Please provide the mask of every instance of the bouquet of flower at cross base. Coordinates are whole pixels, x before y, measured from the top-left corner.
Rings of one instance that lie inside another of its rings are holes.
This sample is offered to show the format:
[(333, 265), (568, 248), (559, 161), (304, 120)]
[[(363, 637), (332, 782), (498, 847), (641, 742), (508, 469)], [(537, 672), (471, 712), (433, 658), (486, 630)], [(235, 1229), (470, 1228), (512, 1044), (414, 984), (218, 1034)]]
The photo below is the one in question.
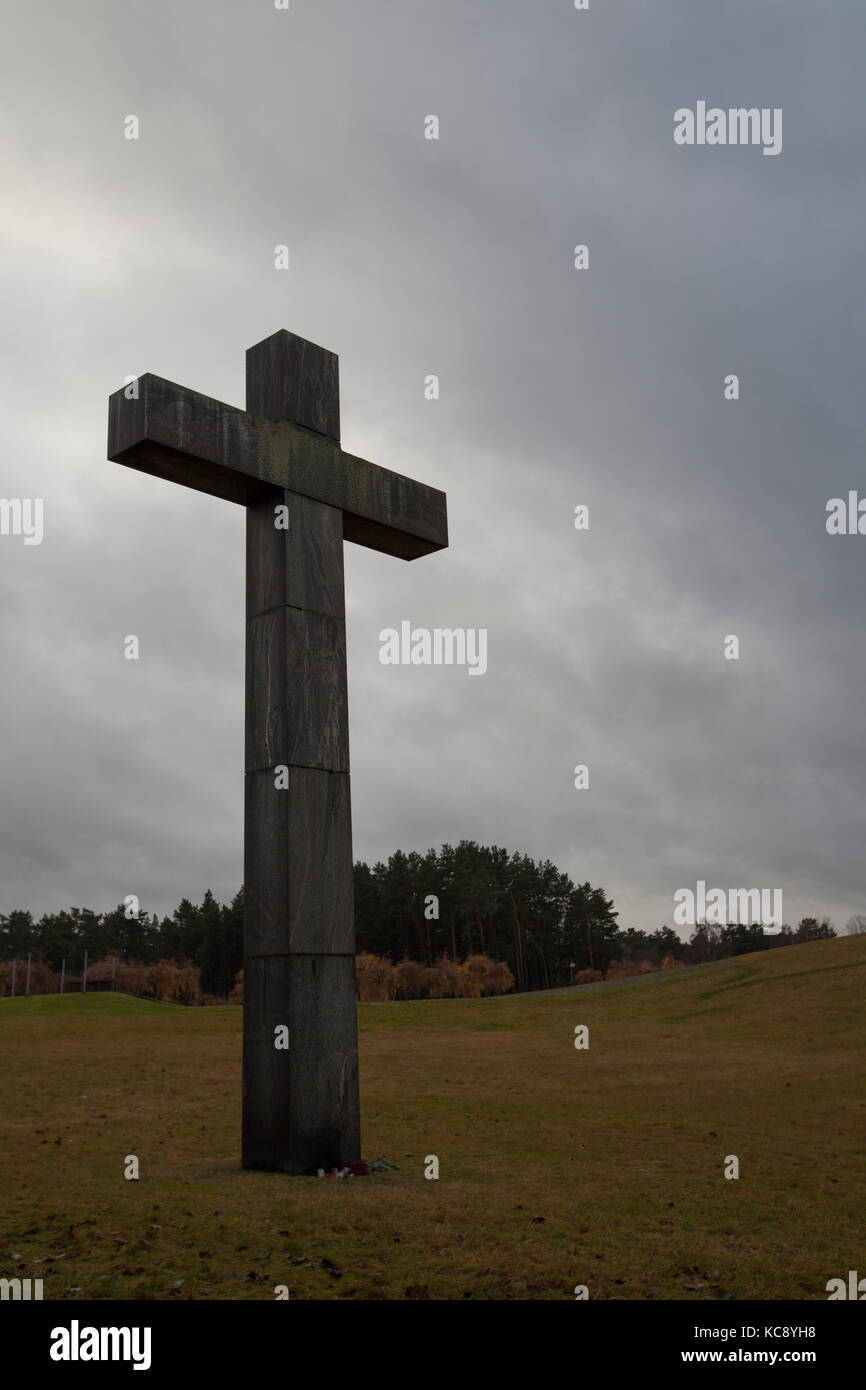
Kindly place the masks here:
[(360, 1160), (340, 1169), (333, 1169), (329, 1171), (318, 1169), (317, 1174), (318, 1178), (329, 1177), (343, 1178), (368, 1175), (372, 1172), (398, 1169), (399, 1165), (388, 1160), (380, 1154), (368, 1161)]

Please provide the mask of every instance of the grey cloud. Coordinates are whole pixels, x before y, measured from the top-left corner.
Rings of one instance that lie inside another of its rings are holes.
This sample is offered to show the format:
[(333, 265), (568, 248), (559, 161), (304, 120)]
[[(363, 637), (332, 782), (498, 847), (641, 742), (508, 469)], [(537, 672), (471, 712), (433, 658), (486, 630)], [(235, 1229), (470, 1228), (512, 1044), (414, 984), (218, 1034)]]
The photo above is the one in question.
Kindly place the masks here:
[[(543, 855), (612, 892), (626, 926), (671, 922), (673, 891), (702, 877), (725, 886), (782, 886), (788, 919), (827, 909), (839, 923), (862, 907), (862, 540), (825, 535), (825, 499), (866, 483), (863, 468), (863, 92), (856, 58), (861, 14), (849, 3), (793, 12), (789, 5), (654, 3), (590, 9), (497, 3), (295, 5), (287, 15), (223, 3), (148, 6), (146, 13), (86, 0), (72, 12), (9, 4), (2, 82), (8, 194), (0, 221), (2, 494), (46, 497), (46, 541), (37, 549), (0, 537), (4, 671), (0, 831), (1, 907), (111, 906), (129, 891), (160, 912), (209, 887), (227, 899), (242, 876), (243, 520), (240, 511), (105, 462), (106, 399), (128, 373), (148, 370), (242, 405), (244, 348), (283, 325), (340, 353), (346, 447), (448, 490), (452, 548), (410, 565), (347, 547), (354, 851), (368, 860), (465, 836)], [(784, 152), (772, 160), (751, 149), (676, 149), (673, 110), (697, 100), (784, 107)], [(489, 673), (380, 666), (377, 633), (407, 617), (416, 625), (488, 627)], [(132, 111), (143, 121), (140, 143), (122, 140), (122, 118)], [(125, 633), (142, 636), (142, 661), (121, 660)], [(721, 660), (725, 633), (742, 636), (740, 663)], [(741, 402), (722, 401), (725, 373), (741, 375)], [(292, 270), (273, 271), (273, 246), (290, 244)], [(590, 532), (572, 529), (575, 503), (591, 505)], [(591, 270), (572, 270), (575, 243), (590, 244)], [(423, 141), (424, 115), (441, 117), (441, 141)], [(590, 764), (590, 791), (573, 790), (575, 763)], [(441, 375), (441, 400), (423, 400), (426, 373)]]

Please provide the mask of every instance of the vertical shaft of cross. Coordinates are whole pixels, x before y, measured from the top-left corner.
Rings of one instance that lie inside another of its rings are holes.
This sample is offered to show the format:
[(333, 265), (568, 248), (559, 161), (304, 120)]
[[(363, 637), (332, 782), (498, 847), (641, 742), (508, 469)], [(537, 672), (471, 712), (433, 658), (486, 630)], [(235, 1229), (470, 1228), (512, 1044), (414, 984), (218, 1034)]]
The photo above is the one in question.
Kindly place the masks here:
[[(276, 488), (272, 497), (247, 507), (245, 866), (243, 1072), (243, 1165), (298, 1173), (344, 1165), (360, 1157), (360, 1145), (343, 562), (343, 517), (340, 509)], [(256, 415), (287, 420), (338, 441), (339, 405), (336, 356), (283, 331), (247, 353), (247, 410)]]

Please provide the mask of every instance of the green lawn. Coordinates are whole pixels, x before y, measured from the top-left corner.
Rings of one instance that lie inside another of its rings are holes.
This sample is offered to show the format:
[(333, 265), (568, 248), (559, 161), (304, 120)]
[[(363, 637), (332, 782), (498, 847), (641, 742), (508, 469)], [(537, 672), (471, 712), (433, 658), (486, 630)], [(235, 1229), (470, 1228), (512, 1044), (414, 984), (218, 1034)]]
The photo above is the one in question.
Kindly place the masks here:
[[(866, 1269), (866, 1055), (866, 936), (776, 950), (686, 972), (649, 976), (634, 985), (497, 999), (362, 1005), (359, 1012), (364, 1156), (384, 1153), (400, 1170), (344, 1181), (245, 1172), (239, 1167), (241, 1011), (238, 1007), (189, 1009), (109, 994), (0, 1000), (0, 1233), (0, 1276), (43, 1277), (45, 1298), (273, 1298), (275, 1284), (287, 1284), (292, 1298), (573, 1298), (574, 1285), (587, 1284), (592, 1299), (825, 1299), (827, 1279)], [(140, 1158), (140, 1181), (122, 1177), (127, 1153)], [(576, 1024), (589, 1025), (589, 1051), (572, 1046)], [(424, 1159), (437, 1154), (441, 1178), (424, 1180)], [(723, 1178), (724, 1159), (739, 1156), (740, 1179)]]

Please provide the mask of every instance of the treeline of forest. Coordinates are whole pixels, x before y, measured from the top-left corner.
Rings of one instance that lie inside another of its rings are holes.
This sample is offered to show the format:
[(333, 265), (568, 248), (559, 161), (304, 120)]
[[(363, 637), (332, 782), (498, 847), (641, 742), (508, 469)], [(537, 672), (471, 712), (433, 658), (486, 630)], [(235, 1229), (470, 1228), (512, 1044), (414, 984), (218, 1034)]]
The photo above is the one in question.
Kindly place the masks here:
[[(663, 964), (689, 964), (836, 935), (827, 919), (805, 918), (797, 927), (766, 935), (759, 925), (697, 925), (687, 943), (668, 925), (651, 933), (618, 927), (616, 910), (603, 889), (575, 883), (550, 862), (467, 841), (422, 854), (398, 851), (384, 863), (354, 865), (357, 952), (397, 966), (406, 959), (441, 974), (444, 962), (464, 964), (475, 956), (506, 967), (518, 992), (569, 985), (585, 971), (593, 978), (607, 978), (614, 963), (661, 968)], [(81, 975), (85, 948), (90, 962), (104, 961), (113, 953), (128, 964), (194, 966), (200, 995), (225, 1000), (236, 990), (242, 965), (243, 889), (228, 905), (219, 904), (209, 890), (198, 907), (185, 898), (171, 916), (160, 919), (129, 903), (104, 914), (74, 907), (38, 919), (22, 908), (0, 917), (0, 961), (32, 956), (31, 975), (37, 961), (56, 974), (65, 959), (69, 980)], [(0, 973), (0, 993), (8, 993), (5, 967)], [(484, 993), (500, 992), (502, 977)], [(399, 992), (388, 997), (422, 997)]]
[[(237, 972), (235, 983), (226, 998), (203, 990), (200, 968), (189, 961), (126, 962), (113, 952), (95, 962), (88, 956), (86, 974), (53, 971), (42, 959), (0, 961), (0, 997), (92, 991), (112, 989), (153, 999), (187, 1005), (216, 1005), (243, 1003), (243, 969)], [(476, 954), (459, 963), (445, 957), (431, 966), (405, 959), (395, 964), (385, 958), (361, 952), (356, 961), (356, 994), (360, 1002), (421, 999), (476, 998), (507, 993), (513, 988), (514, 979), (506, 964)]]

